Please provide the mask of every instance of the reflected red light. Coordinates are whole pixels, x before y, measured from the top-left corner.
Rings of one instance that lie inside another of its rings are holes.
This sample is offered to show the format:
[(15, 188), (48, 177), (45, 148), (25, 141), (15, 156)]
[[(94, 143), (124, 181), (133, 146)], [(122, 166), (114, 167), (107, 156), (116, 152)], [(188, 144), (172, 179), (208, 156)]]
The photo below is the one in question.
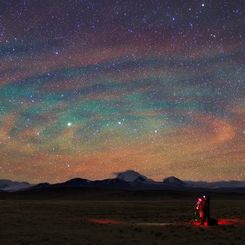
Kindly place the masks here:
[[(216, 225), (245, 225), (245, 219), (235, 218), (221, 218), (219, 219), (218, 220), (218, 221)], [(189, 222), (194, 226), (201, 227), (205, 227), (212, 226), (212, 224), (209, 225), (206, 221), (202, 226), (201, 222), (197, 221), (198, 222), (193, 221)]]
[(115, 225), (124, 224), (124, 222), (112, 219), (103, 218), (97, 219), (93, 218), (89, 218), (88, 220), (87, 218), (88, 222), (96, 224), (103, 224), (105, 225), (110, 224)]
[(245, 220), (244, 220), (237, 218), (231, 218), (229, 219), (219, 219), (218, 222), (219, 225), (234, 225), (238, 224), (241, 225), (245, 225)]

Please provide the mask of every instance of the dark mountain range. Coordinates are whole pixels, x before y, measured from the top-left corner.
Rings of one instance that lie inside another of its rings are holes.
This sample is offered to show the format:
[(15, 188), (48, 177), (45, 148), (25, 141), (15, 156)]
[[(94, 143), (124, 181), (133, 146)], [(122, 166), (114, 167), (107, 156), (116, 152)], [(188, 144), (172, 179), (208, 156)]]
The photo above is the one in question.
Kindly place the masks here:
[(162, 182), (154, 181), (139, 173), (133, 170), (128, 170), (124, 172), (117, 173), (115, 178), (100, 180), (93, 180), (95, 181), (79, 178), (74, 178), (62, 183), (51, 184), (47, 183), (42, 183), (35, 185), (31, 185), (25, 182), (17, 182), (6, 180), (0, 180), (0, 191), (14, 192), (18, 191), (29, 190), (66, 189), (90, 188), (109, 189), (134, 190), (178, 190), (182, 191), (195, 190), (199, 189), (202, 190), (227, 191), (232, 191), (245, 193), (245, 181), (230, 181), (210, 182), (206, 182), (184, 181), (172, 176), (165, 178)]

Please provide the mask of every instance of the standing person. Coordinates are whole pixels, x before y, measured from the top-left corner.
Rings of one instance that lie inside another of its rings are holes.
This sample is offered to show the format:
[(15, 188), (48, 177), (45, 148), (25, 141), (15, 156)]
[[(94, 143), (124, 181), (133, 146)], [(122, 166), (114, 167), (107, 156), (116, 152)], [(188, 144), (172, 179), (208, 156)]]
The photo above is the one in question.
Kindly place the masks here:
[(200, 224), (204, 224), (204, 201), (202, 197), (199, 197), (196, 204), (195, 211), (195, 221), (199, 221), (198, 220), (202, 223)]
[(200, 198), (201, 202), (200, 200), (199, 209), (199, 215), (201, 223), (202, 226), (205, 222), (205, 200), (202, 198)]

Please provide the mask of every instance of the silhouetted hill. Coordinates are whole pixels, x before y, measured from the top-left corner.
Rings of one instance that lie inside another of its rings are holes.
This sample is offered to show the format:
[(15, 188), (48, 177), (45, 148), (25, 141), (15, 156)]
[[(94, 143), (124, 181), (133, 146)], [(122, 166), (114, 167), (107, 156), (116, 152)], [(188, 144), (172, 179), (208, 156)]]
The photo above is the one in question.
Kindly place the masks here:
[(163, 183), (172, 185), (181, 186), (185, 186), (186, 184), (185, 182), (179, 179), (174, 176), (172, 176), (165, 178), (163, 181)]
[(32, 188), (32, 185), (26, 182), (20, 182), (14, 181), (3, 179), (4, 180), (0, 180), (0, 191), (17, 191), (30, 188), (31, 186)]

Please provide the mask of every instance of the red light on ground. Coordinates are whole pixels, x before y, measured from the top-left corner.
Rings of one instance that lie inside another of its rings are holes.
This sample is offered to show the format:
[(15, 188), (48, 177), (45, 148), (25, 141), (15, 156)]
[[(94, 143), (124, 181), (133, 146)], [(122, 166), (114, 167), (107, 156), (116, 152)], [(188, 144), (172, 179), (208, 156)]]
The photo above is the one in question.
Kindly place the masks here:
[(90, 219), (86, 219), (91, 223), (98, 224), (108, 225), (112, 224), (110, 225), (115, 225), (124, 224), (124, 222), (112, 219), (102, 218), (101, 219), (89, 218)]
[(200, 221), (194, 222), (196, 221), (192, 221), (190, 222), (193, 226), (200, 227), (206, 227), (216, 225), (245, 225), (245, 221), (244, 219), (236, 218), (220, 218), (216, 224), (209, 224), (206, 222), (203, 224), (202, 225)]
[(237, 218), (231, 218), (229, 219), (219, 219), (218, 222), (219, 225), (237, 225), (235, 224), (241, 225), (245, 225), (245, 220), (244, 220)]

